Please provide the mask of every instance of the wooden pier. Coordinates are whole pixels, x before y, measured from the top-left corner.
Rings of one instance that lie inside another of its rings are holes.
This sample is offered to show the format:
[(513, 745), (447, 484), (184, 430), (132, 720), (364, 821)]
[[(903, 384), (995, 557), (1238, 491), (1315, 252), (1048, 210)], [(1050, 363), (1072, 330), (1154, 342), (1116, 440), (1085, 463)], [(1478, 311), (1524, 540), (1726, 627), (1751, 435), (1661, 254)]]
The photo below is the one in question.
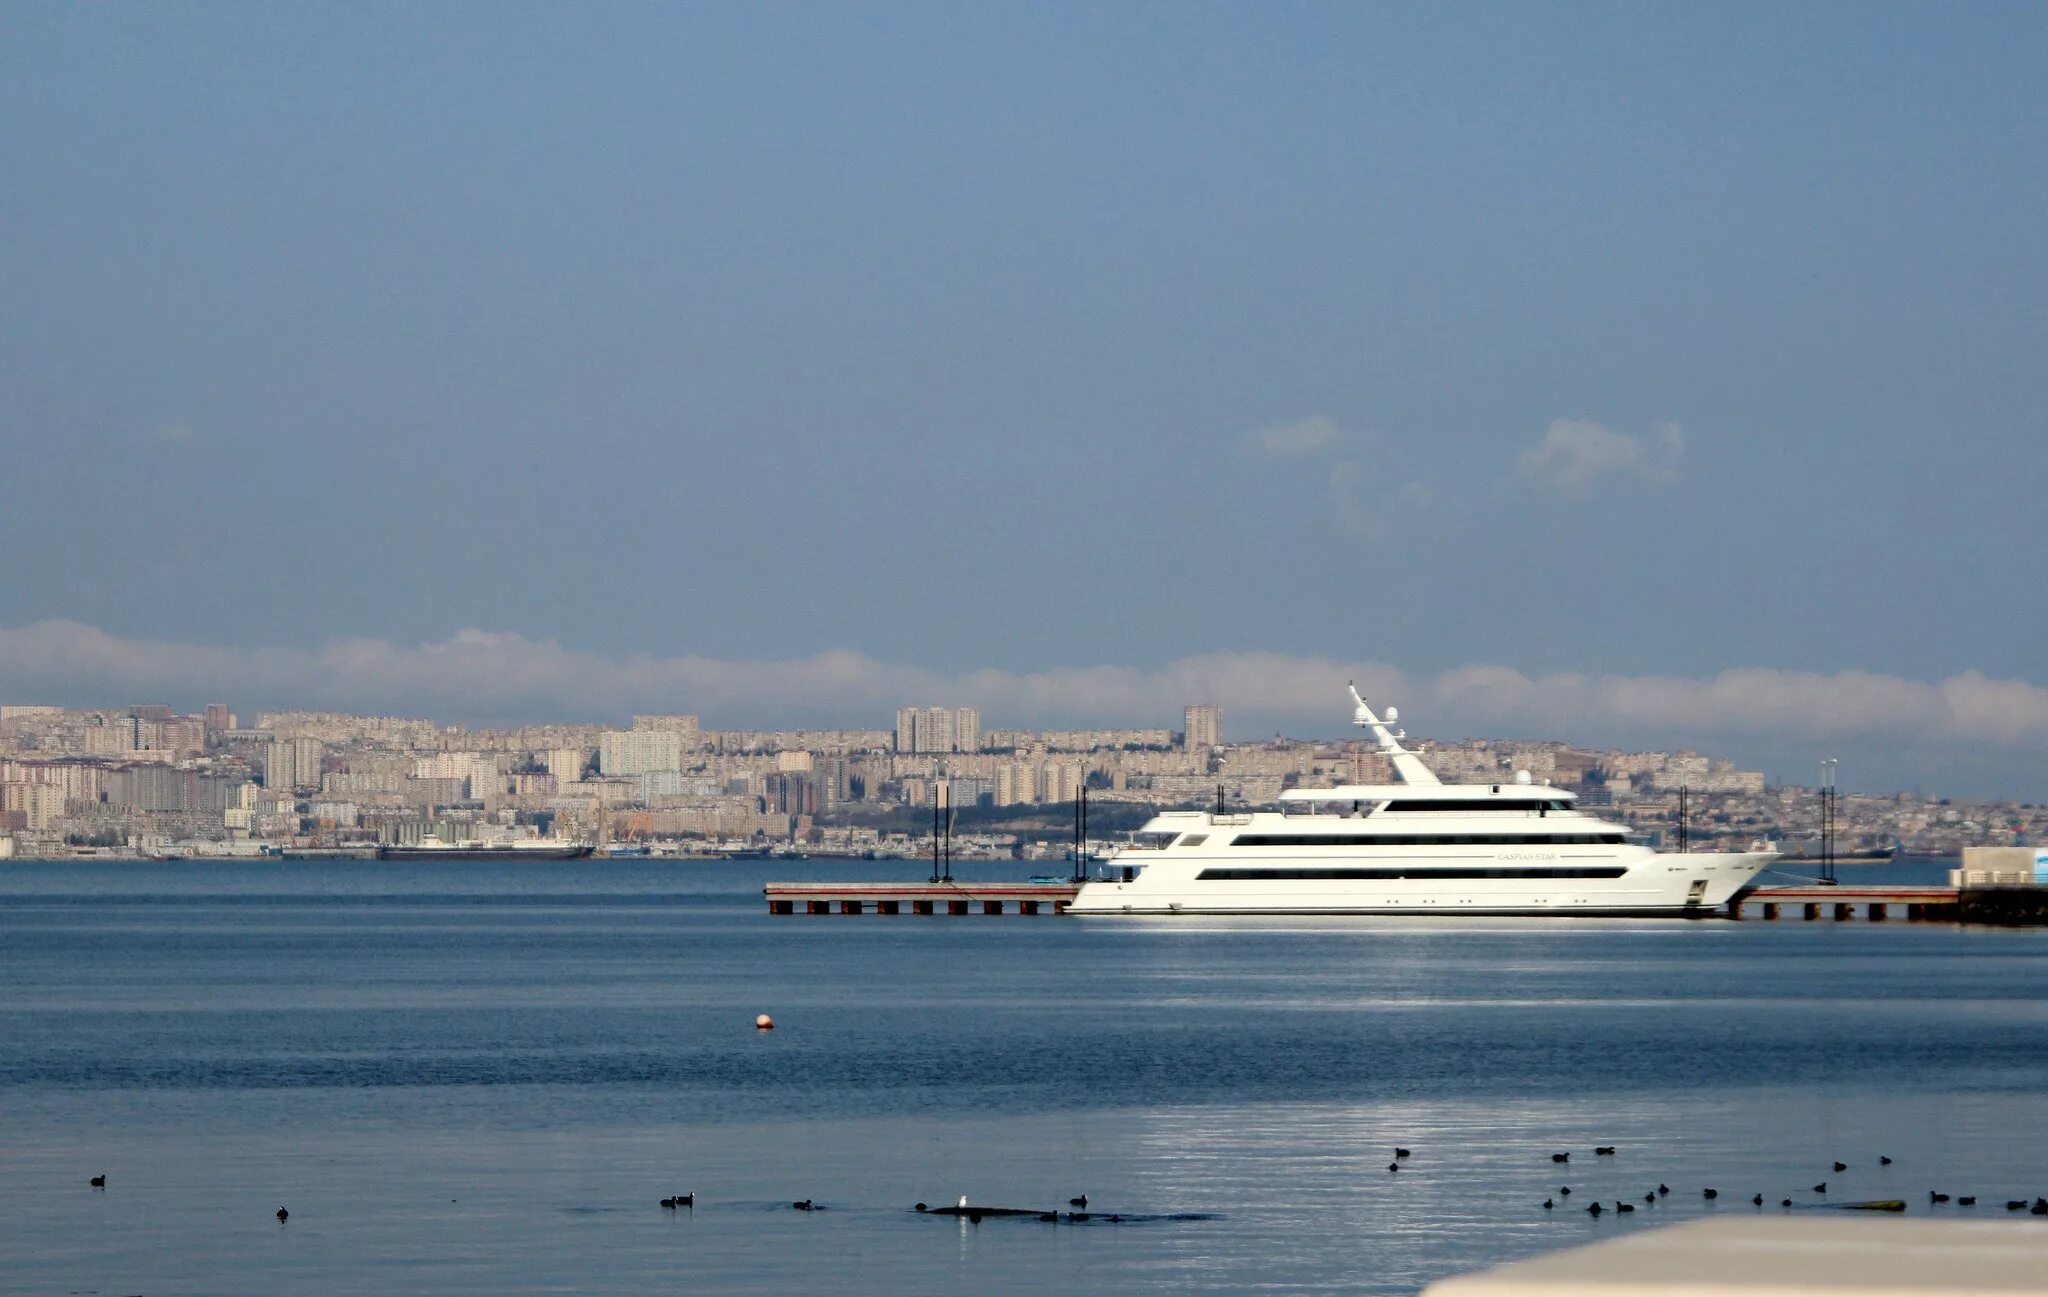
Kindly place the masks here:
[(1740, 920), (1753, 915), (1767, 921), (1786, 916), (1810, 920), (1850, 921), (1857, 918), (1878, 923), (1895, 917), (1910, 921), (1958, 921), (1962, 919), (1963, 899), (1959, 888), (1943, 886), (1879, 887), (1804, 884), (1800, 885), (1758, 887), (1736, 897), (1726, 907), (1728, 918)]
[(1080, 887), (1073, 883), (987, 883), (983, 882), (847, 883), (772, 882), (763, 887), (770, 914), (913, 915), (1050, 915), (1065, 912)]

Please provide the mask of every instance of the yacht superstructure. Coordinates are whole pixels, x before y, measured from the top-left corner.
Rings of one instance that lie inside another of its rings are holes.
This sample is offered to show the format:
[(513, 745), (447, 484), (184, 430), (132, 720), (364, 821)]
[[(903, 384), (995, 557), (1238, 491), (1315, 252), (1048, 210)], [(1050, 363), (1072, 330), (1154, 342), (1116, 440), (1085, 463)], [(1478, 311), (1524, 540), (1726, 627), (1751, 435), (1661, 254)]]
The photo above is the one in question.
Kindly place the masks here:
[(1399, 783), (1285, 791), (1275, 812), (1163, 811), (1108, 855), (1068, 909), (1073, 914), (1233, 914), (1698, 915), (1724, 904), (1776, 855), (1772, 853), (1661, 853), (1627, 840), (1628, 829), (1575, 809), (1576, 794), (1531, 782), (1526, 771), (1501, 784), (1442, 784), (1419, 756), (1402, 746), (1396, 710), (1377, 716), (1353, 686), (1354, 723), (1372, 733)]

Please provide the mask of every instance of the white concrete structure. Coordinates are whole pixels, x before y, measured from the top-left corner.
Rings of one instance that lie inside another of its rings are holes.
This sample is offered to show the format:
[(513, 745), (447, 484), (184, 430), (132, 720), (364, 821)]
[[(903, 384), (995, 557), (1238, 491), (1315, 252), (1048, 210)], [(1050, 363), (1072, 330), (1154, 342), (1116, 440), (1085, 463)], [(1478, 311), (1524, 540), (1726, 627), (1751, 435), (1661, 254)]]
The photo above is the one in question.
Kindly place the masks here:
[(1581, 1297), (1628, 1294), (1650, 1297), (1919, 1297), (2038, 1293), (2048, 1290), (2048, 1230), (2030, 1222), (1908, 1219), (1800, 1214), (1796, 1216), (1723, 1218), (1628, 1232), (1620, 1237), (1435, 1283), (1424, 1290), (1424, 1297)]

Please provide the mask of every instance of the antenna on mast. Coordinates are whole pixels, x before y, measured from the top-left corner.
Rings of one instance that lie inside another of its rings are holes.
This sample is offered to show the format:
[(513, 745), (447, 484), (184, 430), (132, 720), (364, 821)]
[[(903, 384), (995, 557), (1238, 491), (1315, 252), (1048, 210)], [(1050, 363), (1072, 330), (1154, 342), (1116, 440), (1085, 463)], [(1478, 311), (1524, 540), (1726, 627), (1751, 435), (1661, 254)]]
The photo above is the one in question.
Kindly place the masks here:
[(1434, 785), (1441, 782), (1416, 755), (1401, 745), (1406, 732), (1391, 728), (1391, 723), (1398, 720), (1398, 708), (1388, 707), (1384, 721), (1374, 713), (1353, 682), (1348, 682), (1349, 691), (1354, 701), (1354, 725), (1372, 731), (1381, 752), (1390, 758), (1397, 779), (1405, 784)]

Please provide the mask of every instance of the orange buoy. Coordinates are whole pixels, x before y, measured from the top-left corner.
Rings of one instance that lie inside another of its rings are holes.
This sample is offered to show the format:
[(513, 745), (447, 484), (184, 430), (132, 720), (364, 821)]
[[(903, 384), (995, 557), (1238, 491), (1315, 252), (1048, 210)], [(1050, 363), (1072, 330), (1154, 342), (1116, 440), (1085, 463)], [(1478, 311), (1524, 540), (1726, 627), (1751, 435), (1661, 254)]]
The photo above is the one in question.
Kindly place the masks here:
[(775, 1025), (771, 1017), (765, 1013), (757, 1015), (753, 1023), (758, 1030), (772, 1030)]

